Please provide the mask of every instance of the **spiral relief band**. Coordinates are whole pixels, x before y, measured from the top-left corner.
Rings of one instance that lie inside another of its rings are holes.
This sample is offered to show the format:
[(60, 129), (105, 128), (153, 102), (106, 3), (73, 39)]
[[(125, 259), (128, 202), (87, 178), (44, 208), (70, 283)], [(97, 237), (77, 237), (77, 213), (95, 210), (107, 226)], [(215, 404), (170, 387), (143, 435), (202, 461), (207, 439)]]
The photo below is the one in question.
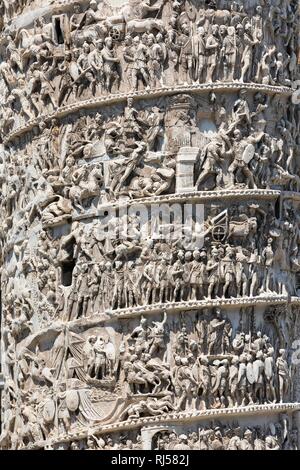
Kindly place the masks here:
[(129, 0), (17, 0), (0, 2), (0, 151), (1, 395), (1, 449), (120, 450), (296, 450), (300, 448), (300, 234), (299, 107), (297, 96), (299, 84), (298, 4), (296, 0), (242, 0)]

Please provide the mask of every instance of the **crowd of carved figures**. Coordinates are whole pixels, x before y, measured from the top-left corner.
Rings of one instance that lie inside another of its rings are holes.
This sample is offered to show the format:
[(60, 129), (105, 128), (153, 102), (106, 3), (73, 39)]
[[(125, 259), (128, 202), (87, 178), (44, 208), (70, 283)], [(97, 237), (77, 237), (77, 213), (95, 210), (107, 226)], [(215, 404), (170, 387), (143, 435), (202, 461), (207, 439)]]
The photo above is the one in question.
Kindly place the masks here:
[[(237, 422), (231, 425), (227, 425), (223, 423), (210, 423), (207, 427), (201, 426), (186, 433), (176, 431), (172, 429), (158, 432), (153, 436), (151, 442), (153, 450), (232, 450), (298, 450), (297, 437), (297, 429), (291, 429), (288, 417), (282, 414), (280, 421), (263, 426), (240, 426)], [(141, 433), (132, 431), (128, 433), (116, 433), (109, 435), (102, 435), (96, 436), (91, 434), (85, 439), (76, 440), (69, 442), (63, 442), (55, 444), (47, 444), (44, 450), (127, 450), (143, 450), (143, 438)], [(16, 443), (16, 448), (23, 448), (17, 444)]]
[[(51, 2), (43, 17), (29, 14), (18, 23), (16, 17), (40, 6), (40, 0), (0, 0), (0, 188), (1, 339), (3, 344), (5, 385), (1, 398), (3, 430), (0, 446), (15, 449), (29, 448), (40, 442), (45, 449), (141, 449), (144, 445), (141, 430), (100, 435), (91, 428), (121, 421), (135, 423), (171, 416), (176, 418), (212, 409), (221, 414), (228, 409), (267, 405), (269, 410), (299, 399), (299, 374), (293, 365), (291, 343), (300, 336), (299, 307), (293, 305), (300, 289), (300, 230), (299, 199), (300, 115), (286, 91), (297, 78), (297, 2), (288, 0), (230, 2), (226, 0), (136, 0), (115, 9), (107, 3), (93, 0)], [(297, 431), (284, 415), (281, 421), (267, 425), (209, 423), (192, 430), (187, 426), (154, 435), (151, 448), (168, 450), (203, 449), (273, 450), (297, 448)], [(178, 202), (183, 215), (185, 202), (205, 200), (203, 227), (193, 215), (187, 231), (183, 231), (184, 220), (172, 216), (167, 224), (152, 215), (152, 201)], [(60, 443), (60, 437), (80, 430), (88, 437)], [(143, 198), (144, 220), (132, 207)]]
[[(212, 317), (206, 309), (196, 327), (196, 339), (191, 339), (184, 324), (176, 336), (171, 354), (166, 345), (166, 313), (162, 322), (156, 321), (149, 326), (146, 319), (142, 318), (139, 326), (134, 329), (129, 342), (128, 353), (124, 355), (123, 369), (130, 394), (144, 395), (153, 394), (161, 398), (149, 398), (129, 406), (125, 413), (131, 419), (150, 414), (154, 415), (173, 410), (219, 408), (250, 405), (254, 403), (272, 403), (288, 399), (290, 386), (290, 370), (284, 349), (279, 349), (276, 355), (268, 337), (259, 331), (252, 335), (239, 331), (234, 335), (232, 325), (227, 316), (217, 309)], [(160, 356), (163, 362), (159, 362), (154, 356)], [(276, 398), (275, 388), (280, 392)]]
[(237, 2), (230, 3), (230, 10), (214, 8), (196, 9), (191, 2), (163, 0), (137, 2), (126, 6), (116, 15), (109, 16), (107, 4), (91, 0), (85, 9), (80, 3), (71, 5), (65, 13), (52, 19), (49, 15), (35, 18), (29, 28), (10, 31), (2, 39), (2, 48), (6, 48), (7, 62), (1, 66), (1, 75), (6, 88), (5, 95), (6, 109), (1, 114), (21, 112), (23, 119), (28, 120), (38, 116), (46, 107), (49, 111), (75, 100), (102, 94), (175, 85), (179, 83), (207, 83), (215, 81), (235, 81), (290, 86), (295, 79), (297, 68), (297, 2), (278, 1), (276, 6), (270, 7), (268, 2), (260, 1), (248, 12)]
[[(82, 112), (67, 118), (63, 122), (53, 119), (49, 125), (41, 122), (40, 127), (22, 139), (17, 146), (11, 145), (1, 149), (0, 179), (3, 189), (0, 201), (1, 211), (5, 219), (1, 239), (8, 233), (14, 222), (14, 226), (29, 227), (37, 216), (46, 225), (57, 224), (58, 220), (69, 219), (71, 212), (83, 213), (114, 201), (152, 197), (194, 190), (269, 189), (281, 189), (298, 191), (300, 187), (299, 162), (299, 143), (296, 139), (299, 128), (296, 111), (284, 101), (268, 97), (260, 93), (252, 94), (243, 89), (238, 96), (227, 94), (222, 96), (212, 93), (208, 98), (192, 100), (192, 96), (182, 95), (160, 100), (159, 106), (150, 104), (143, 109), (139, 103), (136, 107), (130, 98), (125, 107), (113, 107), (102, 114)], [(180, 148), (189, 146), (194, 153), (194, 159), (187, 170), (191, 182), (185, 183), (180, 166)], [(24, 172), (20, 164), (21, 160), (28, 167)], [(208, 129), (201, 129), (202, 125), (209, 125)], [(269, 119), (273, 119), (271, 125), (267, 124)], [(278, 114), (274, 116), (274, 107)], [(210, 118), (200, 118), (204, 115)]]
[(297, 450), (297, 430), (289, 430), (290, 435), (286, 435), (287, 429), (285, 422), (272, 424), (263, 428), (259, 426), (249, 427), (243, 427), (238, 424), (231, 426), (219, 424), (219, 426), (199, 427), (197, 432), (191, 432), (187, 434), (179, 434), (175, 432), (163, 432), (155, 436), (156, 445), (155, 449), (160, 450), (257, 450), (280, 450), (282, 449)]
[[(233, 205), (226, 210), (222, 204), (214, 204), (207, 207), (199, 246), (191, 239), (185, 239), (180, 231), (176, 233), (163, 233), (164, 225), (158, 225), (159, 237), (144, 238), (145, 228), (149, 234), (151, 228), (147, 221), (141, 229), (138, 216), (111, 217), (105, 225), (100, 219), (87, 224), (75, 222), (67, 227), (67, 234), (56, 236), (53, 228), (42, 229), (32, 245), (26, 240), (16, 244), (11, 254), (14, 264), (10, 269), (2, 268), (2, 285), (6, 292), (3, 313), (7, 328), (13, 332), (17, 340), (30, 333), (32, 328), (31, 319), (39, 303), (39, 323), (44, 326), (49, 325), (53, 320), (68, 321), (100, 315), (104, 312), (149, 305), (174, 303), (275, 295), (296, 296), (299, 289), (299, 230), (297, 208), (288, 198), (283, 204), (280, 219), (273, 204), (267, 203), (263, 206), (256, 203)], [(19, 292), (13, 280), (13, 276), (23, 278), (23, 288)], [(191, 243), (190, 248), (186, 247), (185, 243)]]
[[(36, 334), (31, 336), (31, 341), (16, 342), (15, 330), (4, 328), (3, 333), (8, 371), (5, 387), (12, 408), (16, 407), (23, 396), (34, 406), (29, 417), (21, 407), (23, 424), (36, 422), (37, 415), (42, 413), (45, 422), (39, 423), (40, 440), (53, 435), (52, 426), (55, 419), (53, 410), (49, 420), (45, 414), (46, 402), (61, 399), (61, 405), (57, 405), (57, 418), (61, 431), (67, 432), (74, 427), (74, 411), (81, 412), (80, 422), (90, 419), (101, 420), (101, 416), (97, 410), (97, 400), (93, 406), (93, 398), (108, 400), (107, 391), (112, 399), (121, 393), (123, 405), (115, 407), (119, 420), (134, 419), (150, 416), (161, 416), (166, 413), (238, 407), (257, 404), (288, 403), (293, 393), (292, 381), (293, 369), (291, 362), (291, 351), (285, 349), (293, 337), (294, 324), (290, 314), (273, 308), (266, 313), (262, 330), (255, 326), (251, 310), (241, 310), (239, 324), (233, 323), (231, 315), (223, 310), (206, 308), (192, 315), (182, 314), (179, 321), (165, 312), (161, 317), (141, 318), (126, 331), (122, 323), (112, 337), (109, 329), (87, 329), (83, 335), (61, 328), (56, 330), (55, 337), (45, 349), (42, 336), (38, 343)], [(67, 383), (89, 385), (89, 390), (68, 392)], [(8, 428), (17, 418), (13, 415), (8, 415), (6, 424)], [(65, 396), (71, 393), (72, 400)]]
[[(42, 335), (37, 343), (33, 335), (31, 343), (22, 341), (17, 353), (14, 338), (4, 331), (3, 339), (6, 344), (6, 360), (9, 373), (5, 382), (5, 397), (2, 402), (5, 409), (7, 399), (10, 403), (4, 423), (7, 438), (11, 439), (11, 445), (19, 448), (49, 439), (55, 439), (56, 433), (70, 433), (80, 425), (101, 422), (102, 415), (96, 405), (112, 400), (111, 408), (120, 421), (162, 416), (186, 411), (237, 407), (290, 401), (292, 391), (292, 367), (286, 350), (281, 346), (290, 342), (287, 336), (293, 327), (284, 313), (280, 319), (270, 311), (272, 322), (265, 322), (262, 331), (255, 327), (249, 311), (240, 312), (240, 324), (233, 324), (228, 314), (217, 308), (212, 310), (206, 309), (191, 316), (182, 314), (180, 323), (165, 313), (162, 317), (142, 318), (126, 331), (120, 324), (121, 335), (116, 328), (114, 337), (108, 335), (109, 329), (89, 329), (82, 336), (67, 330), (57, 331), (55, 340), (45, 348)], [(255, 437), (264, 441), (260, 444), (272, 449), (282, 445), (280, 434), (276, 446), (275, 436), (264, 439), (253, 430), (248, 436), (253, 446)], [(202, 429), (199, 435), (202, 448), (215, 448), (214, 433)], [(235, 431), (236, 438), (229, 444), (243, 447), (243, 433)], [(224, 431), (218, 433), (219, 447), (224, 444), (229, 435)], [(188, 445), (187, 441), (179, 436), (176, 445)], [(96, 440), (94, 444), (105, 448), (105, 440)], [(162, 438), (159, 445), (172, 445), (169, 440)], [(119, 391), (122, 397), (122, 404), (116, 400)], [(76, 383), (81, 385), (77, 391), (72, 389)], [(275, 331), (281, 331), (278, 339)]]
[[(286, 200), (281, 220), (277, 218), (271, 206), (263, 208), (254, 203), (246, 207), (232, 205), (230, 209), (223, 209), (222, 205), (213, 205), (210, 209), (202, 230), (203, 245), (185, 249), (182, 233), (172, 239), (168, 233), (156, 238), (143, 238), (137, 216), (112, 217), (108, 222), (108, 236), (100, 220), (86, 226), (77, 222), (73, 224), (69, 234), (57, 239), (52, 236), (49, 230), (42, 231), (39, 236), (36, 255), (30, 256), (30, 249), (23, 248), (24, 254), (21, 271), (28, 280), (33, 272), (38, 278), (40, 297), (56, 308), (56, 317), (67, 321), (98, 314), (104, 311), (159, 303), (249, 297), (274, 294), (297, 295), (298, 289), (299, 255), (299, 227), (293, 224), (297, 219), (295, 207)], [(71, 266), (69, 281), (65, 284), (59, 271)], [(57, 284), (61, 288), (54, 296)]]

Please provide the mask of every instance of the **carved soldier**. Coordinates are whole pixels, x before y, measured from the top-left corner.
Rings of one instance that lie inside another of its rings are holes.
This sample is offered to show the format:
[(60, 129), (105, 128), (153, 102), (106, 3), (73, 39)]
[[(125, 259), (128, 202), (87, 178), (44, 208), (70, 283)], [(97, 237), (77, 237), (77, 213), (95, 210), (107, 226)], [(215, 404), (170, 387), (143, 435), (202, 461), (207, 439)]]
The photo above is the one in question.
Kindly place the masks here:
[(111, 92), (112, 87), (115, 82), (119, 88), (120, 75), (119, 68), (120, 59), (115, 55), (113, 48), (113, 41), (111, 37), (107, 37), (104, 42), (104, 46), (101, 52), (103, 63), (103, 70), (104, 84), (106, 91)]
[(178, 299), (180, 301), (182, 300), (184, 284), (183, 282), (184, 264), (183, 266), (184, 258), (184, 252), (180, 250), (177, 254), (177, 260), (174, 264), (172, 268), (172, 276), (174, 288), (173, 295), (173, 300), (175, 303)]
[(134, 90), (137, 90), (138, 88), (139, 79), (142, 79), (144, 86), (149, 86), (149, 73), (147, 65), (148, 57), (148, 51), (146, 46), (140, 40), (139, 36), (135, 36), (133, 39), (134, 55), (134, 62), (132, 68), (132, 86)]
[(207, 276), (206, 268), (207, 256), (206, 252), (204, 250), (202, 251), (195, 250), (193, 253), (193, 260), (190, 266), (190, 274), (191, 296), (191, 300), (199, 300), (203, 299), (206, 294)]
[(124, 265), (122, 261), (116, 261), (115, 263), (114, 278), (114, 290), (112, 300), (112, 308), (114, 309), (118, 309), (123, 307), (125, 302), (124, 279)]
[(275, 374), (274, 367), (274, 350), (271, 346), (268, 350), (264, 358), (264, 370), (265, 382), (266, 398), (267, 402), (274, 403), (276, 402), (276, 397), (274, 383), (274, 378)]
[(150, 331), (149, 336), (149, 342), (150, 346), (149, 353), (152, 357), (158, 354), (166, 349), (165, 338), (166, 331), (167, 315), (166, 311), (165, 310), (163, 320), (160, 322), (152, 321), (153, 326)]
[(223, 317), (220, 309), (216, 309), (215, 316), (210, 322), (208, 328), (208, 355), (218, 354), (221, 353), (222, 348), (223, 332), (225, 324), (225, 320)]
[(134, 261), (129, 261), (125, 269), (124, 283), (125, 289), (125, 299), (126, 307), (132, 307), (139, 304), (138, 283), (138, 277), (137, 268)]
[(241, 439), (240, 446), (240, 450), (253, 450), (253, 435), (251, 430), (250, 429), (246, 429), (244, 433), (244, 437), (245, 438)]
[(90, 301), (89, 310), (94, 313), (99, 311), (101, 303), (101, 295), (99, 287), (100, 287), (102, 273), (104, 269), (104, 262), (100, 265), (94, 264), (92, 265), (88, 275), (88, 286), (90, 294)]
[(151, 86), (154, 88), (162, 84), (161, 79), (162, 81), (163, 61), (164, 57), (163, 56), (163, 50), (160, 44), (156, 43), (155, 39), (153, 34), (149, 34), (147, 43), (148, 49), (148, 67)]
[(219, 51), (220, 47), (219, 40), (219, 33), (218, 35), (219, 25), (213, 24), (211, 30), (211, 34), (209, 34), (206, 40), (206, 44), (207, 66), (207, 82), (214, 82), (214, 73), (216, 69), (218, 61)]
[(141, 285), (143, 304), (146, 305), (151, 304), (149, 303), (154, 303), (155, 299), (154, 300), (155, 294), (155, 290), (157, 286), (156, 283), (156, 264), (154, 260), (149, 260), (145, 266), (142, 274), (141, 281)]
[(183, 81), (187, 83), (192, 83), (194, 71), (193, 66), (193, 46), (192, 37), (190, 33), (190, 28), (187, 22), (183, 22), (181, 26), (181, 32), (177, 39), (177, 45), (180, 47), (179, 66), (183, 74)]
[(229, 402), (229, 406), (233, 407), (237, 407), (239, 404), (239, 391), (238, 387), (239, 375), (239, 357), (237, 356), (232, 356), (231, 361), (229, 368), (229, 396), (228, 398)]
[(166, 258), (163, 257), (158, 263), (157, 268), (156, 275), (158, 295), (158, 299), (159, 303), (167, 302), (171, 300), (170, 293), (170, 286), (168, 272), (169, 274), (169, 263), (168, 263)]
[(251, 77), (251, 71), (253, 55), (253, 46), (259, 43), (259, 39), (253, 39), (252, 32), (252, 27), (250, 23), (246, 23), (245, 28), (243, 42), (244, 47), (243, 52), (241, 59), (241, 63), (242, 67), (240, 81), (243, 82), (250, 81)]
[(215, 408), (225, 408), (226, 406), (228, 394), (228, 389), (227, 391), (228, 386), (229, 364), (227, 359), (221, 361), (217, 360), (213, 362), (216, 366), (216, 374), (214, 382), (212, 388), (211, 393), (213, 394), (215, 401)]
[(247, 356), (243, 353), (239, 358), (239, 362), (238, 381), (238, 393), (239, 405), (241, 406), (245, 406), (247, 397), (246, 391), (247, 393)]
[(279, 351), (279, 355), (276, 361), (276, 365), (279, 385), (279, 391), (278, 396), (280, 403), (283, 403), (284, 401), (287, 397), (290, 387), (290, 372), (288, 364), (286, 360), (286, 353), (285, 349), (280, 349)]
[(232, 325), (230, 320), (224, 314), (224, 319), (225, 321), (223, 333), (222, 344), (222, 354), (227, 354), (231, 352), (231, 343), (232, 329)]
[(105, 339), (100, 336), (99, 336), (96, 341), (94, 345), (95, 359), (95, 378), (99, 380), (101, 380), (105, 378), (109, 374), (108, 359), (107, 360), (106, 345), (104, 340)]
[(105, 265), (105, 269), (101, 278), (100, 291), (102, 294), (102, 308), (107, 309), (113, 308), (112, 307), (112, 302), (114, 291), (114, 285), (115, 279), (114, 275), (112, 271), (112, 263), (108, 260)]
[(229, 26), (227, 31), (228, 33), (223, 39), (221, 52), (224, 58), (224, 81), (233, 81), (235, 69), (236, 61), (236, 56), (237, 52), (236, 48), (235, 29), (233, 26)]
[(254, 399), (260, 404), (262, 404), (264, 400), (264, 377), (265, 365), (263, 359), (264, 359), (264, 355), (262, 351), (258, 351), (256, 354), (256, 358), (253, 364), (253, 369), (255, 377), (254, 386)]
[(197, 31), (197, 34), (195, 40), (196, 63), (196, 76), (195, 78), (201, 83), (203, 83), (204, 79), (204, 73), (206, 69), (206, 50), (205, 35), (205, 31), (203, 27), (199, 27)]
[(147, 323), (147, 319), (142, 316), (140, 321), (140, 325), (135, 328), (132, 332), (130, 337), (134, 339), (135, 340), (134, 347), (135, 355), (140, 356), (142, 352), (148, 351), (149, 347), (148, 343), (149, 333), (150, 330)]
[(205, 356), (200, 356), (199, 361), (199, 374), (198, 372), (199, 380), (199, 386), (200, 402), (200, 406), (202, 409), (206, 409), (209, 405), (210, 400), (211, 382), (211, 377), (208, 358)]
[(123, 58), (125, 63), (123, 67), (124, 75), (126, 78), (127, 82), (129, 86), (129, 90), (133, 89), (133, 69), (134, 63), (135, 49), (133, 43), (133, 39), (131, 35), (127, 34), (125, 37), (124, 41), (123, 52)]
[(223, 287), (223, 297), (226, 297), (226, 295), (228, 291), (232, 294), (234, 287), (236, 287), (236, 281), (235, 258), (235, 254), (234, 249), (229, 246), (227, 247), (226, 248), (226, 252), (225, 256), (222, 260), (221, 263), (223, 267), (222, 272), (224, 276), (225, 283)]
[(63, 102), (68, 100), (75, 86), (75, 83), (79, 76), (79, 71), (77, 63), (73, 57), (71, 52), (67, 51), (64, 57), (64, 62), (57, 68), (61, 74), (61, 76), (58, 88), (59, 88), (58, 106), (62, 106)]
[(222, 169), (224, 157), (224, 145), (220, 140), (214, 139), (206, 145), (202, 152), (201, 159), (201, 167), (199, 175), (195, 185), (200, 190), (200, 185), (210, 176), (214, 176), (214, 188), (220, 186), (220, 183), (222, 183)]
[(206, 269), (208, 273), (208, 298), (211, 299), (214, 292), (217, 296), (218, 295), (219, 285), (220, 284), (222, 275), (219, 255), (219, 251), (214, 247), (213, 246), (211, 253), (211, 259), (209, 259), (207, 265)]
[(241, 131), (239, 129), (235, 129), (234, 134), (234, 144), (233, 142), (234, 150), (234, 160), (230, 165), (228, 169), (229, 175), (230, 173), (231, 184), (234, 185), (238, 176), (240, 175), (244, 176), (245, 180), (244, 184), (248, 187), (253, 188), (257, 188), (254, 179), (253, 174), (249, 167), (249, 163), (253, 157), (255, 149), (253, 143), (254, 145), (259, 137), (260, 140), (261, 136), (255, 138), (250, 136), (248, 139), (243, 139)]
[(273, 271), (274, 253), (272, 247), (273, 239), (269, 238), (267, 242), (267, 245), (262, 252), (262, 258), (266, 270), (266, 274), (264, 278), (263, 289), (266, 293), (272, 291), (273, 283)]
[(70, 19), (70, 31), (77, 31), (80, 27), (83, 16), (81, 5), (80, 3), (75, 3), (73, 9), (74, 12)]

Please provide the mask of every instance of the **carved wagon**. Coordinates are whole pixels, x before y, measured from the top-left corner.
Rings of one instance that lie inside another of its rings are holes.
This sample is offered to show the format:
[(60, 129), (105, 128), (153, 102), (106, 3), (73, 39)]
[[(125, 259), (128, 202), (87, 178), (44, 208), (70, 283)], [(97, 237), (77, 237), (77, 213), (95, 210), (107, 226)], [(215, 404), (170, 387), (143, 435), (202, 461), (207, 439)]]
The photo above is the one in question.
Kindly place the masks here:
[(107, 28), (109, 36), (113, 38), (115, 40), (123, 40), (125, 36), (126, 32), (126, 24), (125, 19), (121, 16), (113, 16), (106, 19), (103, 24)]
[(244, 213), (240, 220), (229, 220), (228, 211), (224, 210), (209, 222), (209, 230), (211, 233), (214, 240), (221, 242), (226, 239), (233, 238), (244, 238), (257, 231), (257, 221), (255, 217), (247, 217)]

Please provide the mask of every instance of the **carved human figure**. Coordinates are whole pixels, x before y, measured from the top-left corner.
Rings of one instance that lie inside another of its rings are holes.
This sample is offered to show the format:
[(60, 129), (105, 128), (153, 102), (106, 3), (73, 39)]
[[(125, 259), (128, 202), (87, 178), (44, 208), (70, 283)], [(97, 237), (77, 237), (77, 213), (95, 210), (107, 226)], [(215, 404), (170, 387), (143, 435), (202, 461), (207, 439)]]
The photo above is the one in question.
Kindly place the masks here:
[(240, 81), (243, 82), (250, 81), (251, 70), (253, 54), (253, 48), (259, 41), (257, 38), (253, 39), (252, 31), (252, 27), (250, 23), (247, 23), (245, 26), (243, 42), (244, 48), (243, 53), (241, 59), (241, 63), (242, 67)]
[(110, 36), (104, 39), (104, 46), (101, 52), (103, 63), (103, 69), (104, 85), (107, 92), (111, 92), (112, 87), (115, 82), (118, 88), (119, 86), (120, 77), (119, 66), (120, 60), (115, 54), (113, 47), (113, 40)]
[(202, 27), (198, 27), (197, 34), (195, 39), (196, 59), (196, 63), (195, 78), (201, 83), (203, 83), (204, 79), (204, 73), (206, 69), (206, 54), (205, 33), (205, 29)]
[(180, 48), (179, 65), (183, 78), (184, 82), (188, 83), (192, 83), (193, 79), (194, 72), (193, 63), (193, 50), (192, 39), (191, 35), (190, 28), (187, 22), (183, 22), (181, 26), (181, 32), (178, 36), (177, 43)]
[(233, 81), (235, 69), (237, 52), (236, 48), (235, 29), (232, 25), (227, 30), (227, 34), (224, 38), (222, 44), (221, 51), (221, 55), (223, 55), (224, 61), (224, 81)]
[(279, 352), (279, 356), (277, 357), (276, 364), (278, 379), (279, 385), (278, 396), (280, 403), (284, 402), (287, 397), (290, 387), (290, 372), (288, 364), (286, 358), (286, 353), (285, 349), (280, 349)]
[(166, 332), (167, 314), (165, 310), (163, 320), (160, 322), (154, 321), (152, 322), (153, 326), (151, 328), (149, 335), (149, 342), (150, 346), (149, 353), (152, 357), (156, 354), (158, 354), (165, 350), (165, 338)]
[(131, 70), (132, 70), (132, 86), (134, 90), (138, 90), (139, 80), (141, 80), (144, 86), (149, 86), (149, 72), (147, 64), (148, 52), (147, 47), (141, 41), (139, 36), (135, 36), (133, 39), (133, 46), (134, 50), (133, 63)]
[(221, 353), (222, 348), (223, 332), (225, 324), (225, 319), (223, 318), (221, 310), (217, 308), (215, 313), (215, 317), (210, 322), (208, 328), (208, 355), (211, 355)]
[(272, 246), (273, 242), (273, 238), (269, 238), (267, 242), (267, 245), (262, 252), (262, 260), (264, 261), (266, 269), (266, 275), (264, 279), (263, 287), (264, 291), (268, 292), (272, 291), (273, 285), (273, 270), (274, 254)]
[(273, 403), (276, 402), (276, 396), (274, 384), (275, 372), (274, 368), (275, 370), (274, 357), (273, 359), (274, 353), (274, 348), (270, 347), (272, 348), (268, 348), (266, 355), (265, 353), (264, 364), (265, 372), (264, 376), (265, 376), (266, 398), (267, 402)]
[(211, 32), (208, 36), (206, 40), (206, 46), (205, 44), (206, 49), (207, 61), (207, 76), (206, 78), (207, 82), (214, 82), (214, 73), (216, 69), (218, 61), (219, 52), (220, 46), (218, 35), (219, 26), (215, 24), (211, 27)]
[(189, 280), (191, 287), (191, 300), (198, 300), (203, 299), (206, 293), (207, 277), (206, 267), (207, 259), (207, 254), (204, 250), (202, 251), (195, 250), (193, 253), (193, 260), (190, 267), (190, 280)]
[(219, 286), (221, 279), (221, 268), (219, 255), (219, 251), (214, 247), (211, 251), (211, 259), (208, 260), (206, 269), (208, 273), (208, 298), (211, 299), (213, 294), (218, 294)]

